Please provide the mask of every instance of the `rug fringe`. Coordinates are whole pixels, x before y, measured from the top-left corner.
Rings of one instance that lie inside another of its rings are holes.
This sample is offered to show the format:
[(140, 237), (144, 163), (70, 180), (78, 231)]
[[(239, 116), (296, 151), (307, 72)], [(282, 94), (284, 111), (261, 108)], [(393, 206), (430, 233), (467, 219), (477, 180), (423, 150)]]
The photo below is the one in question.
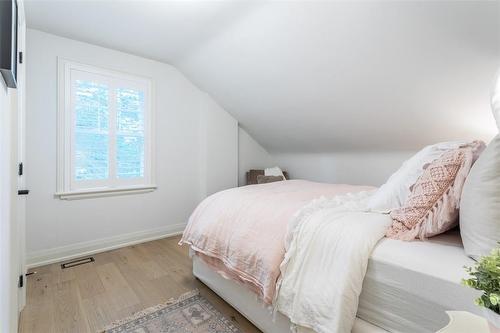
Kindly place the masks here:
[(190, 291), (183, 294), (177, 298), (172, 298), (163, 303), (156, 305), (140, 311), (128, 317), (118, 320), (117, 320), (112, 323), (108, 325), (102, 330), (97, 333), (104, 333), (109, 330), (113, 329), (144, 316), (155, 312), (167, 306), (178, 303), (195, 296), (199, 295), (199, 289), (195, 289)]

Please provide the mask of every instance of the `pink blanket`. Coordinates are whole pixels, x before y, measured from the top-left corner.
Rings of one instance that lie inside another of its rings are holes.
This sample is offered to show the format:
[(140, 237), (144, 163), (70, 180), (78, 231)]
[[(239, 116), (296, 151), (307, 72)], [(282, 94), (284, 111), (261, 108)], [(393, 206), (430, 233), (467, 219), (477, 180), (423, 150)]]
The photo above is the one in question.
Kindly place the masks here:
[(292, 180), (258, 185), (253, 185), (230, 189), (216, 193), (202, 201), (192, 214), (179, 244), (188, 244), (211, 266), (225, 276), (245, 284), (259, 295), (265, 303), (272, 303), (276, 282), (280, 274), (279, 266), (285, 256), (284, 239), (290, 218), (303, 206), (312, 200), (321, 196), (330, 197), (341, 194), (373, 189), (371, 187), (327, 184), (298, 180)]

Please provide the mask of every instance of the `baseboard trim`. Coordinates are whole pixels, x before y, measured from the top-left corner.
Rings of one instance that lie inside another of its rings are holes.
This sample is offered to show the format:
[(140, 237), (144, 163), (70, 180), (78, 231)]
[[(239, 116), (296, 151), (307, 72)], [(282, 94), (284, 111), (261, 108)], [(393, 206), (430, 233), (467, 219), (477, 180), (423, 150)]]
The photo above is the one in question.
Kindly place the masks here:
[(27, 254), (27, 267), (28, 269), (54, 263), (73, 259), (132, 245), (164, 238), (178, 235), (182, 233), (186, 225), (185, 223), (181, 223), (164, 227), (109, 237), (91, 241), (84, 242), (33, 252)]

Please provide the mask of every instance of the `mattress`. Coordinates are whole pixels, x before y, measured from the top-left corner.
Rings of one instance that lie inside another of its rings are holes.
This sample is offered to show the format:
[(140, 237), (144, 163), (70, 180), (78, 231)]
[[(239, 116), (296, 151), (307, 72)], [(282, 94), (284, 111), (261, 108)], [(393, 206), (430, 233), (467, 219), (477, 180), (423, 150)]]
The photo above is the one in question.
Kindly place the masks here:
[(364, 282), (359, 304), (357, 316), (367, 321), (392, 332), (434, 332), (448, 324), (449, 318), (444, 311), (451, 310), (462, 310), (480, 314), (480, 309), (474, 305), (473, 300), (479, 295), (478, 291), (465, 287), (460, 284), (461, 279), (467, 275), (464, 270), (463, 266), (472, 266), (475, 262), (465, 255), (458, 230), (453, 231), (434, 237), (424, 242), (419, 241), (407, 242), (384, 238), (378, 243), (371, 256)]

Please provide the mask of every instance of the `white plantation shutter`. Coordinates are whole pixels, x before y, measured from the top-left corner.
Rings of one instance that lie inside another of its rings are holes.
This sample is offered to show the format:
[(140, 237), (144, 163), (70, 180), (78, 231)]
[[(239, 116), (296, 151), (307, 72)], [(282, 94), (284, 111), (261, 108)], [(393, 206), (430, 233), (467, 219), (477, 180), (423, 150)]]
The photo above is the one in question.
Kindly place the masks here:
[(75, 91), (74, 111), (75, 115), (74, 134), (75, 138), (74, 151), (75, 156), (74, 173), (75, 181), (92, 180), (102, 180), (109, 179), (109, 86), (88, 80), (75, 80), (72, 87)]
[(117, 178), (137, 178), (144, 177), (144, 91), (122, 88), (117, 88)]
[(145, 79), (74, 63), (63, 60), (60, 64), (60, 84), (59, 137), (59, 172), (58, 193), (63, 196), (93, 192), (106, 192), (154, 188), (152, 173), (152, 143), (151, 82)]

